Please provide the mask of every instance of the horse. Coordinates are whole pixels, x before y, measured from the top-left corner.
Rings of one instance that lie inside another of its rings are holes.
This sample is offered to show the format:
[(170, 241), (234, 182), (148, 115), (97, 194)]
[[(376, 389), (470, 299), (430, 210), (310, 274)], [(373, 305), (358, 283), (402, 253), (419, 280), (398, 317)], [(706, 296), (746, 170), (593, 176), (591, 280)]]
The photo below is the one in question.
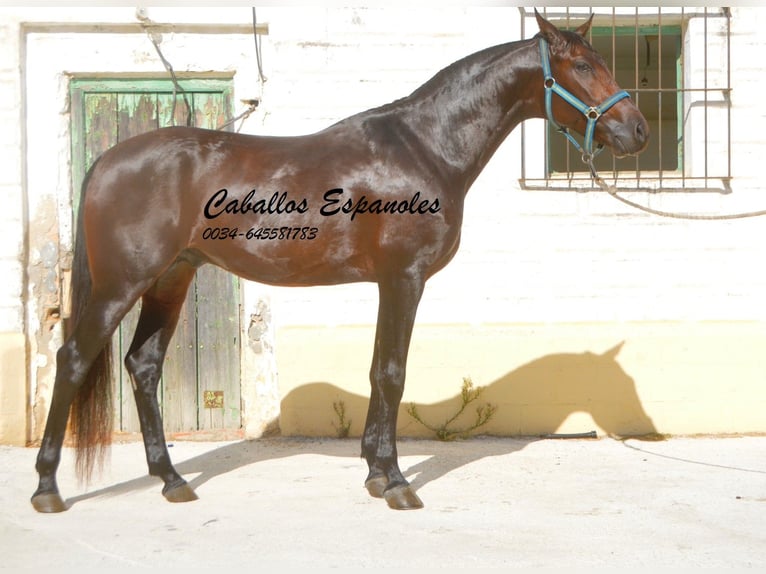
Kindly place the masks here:
[(30, 501), (37, 511), (47, 513), (68, 510), (55, 480), (68, 423), (75, 441), (77, 474), (87, 479), (108, 448), (112, 431), (110, 338), (124, 316), (141, 299), (140, 317), (123, 363), (131, 377), (150, 475), (163, 480), (162, 494), (170, 502), (194, 501), (198, 496), (171, 464), (156, 394), (164, 357), (192, 278), (200, 265), (214, 264), (245, 279), (280, 286), (334, 285), (350, 282), (376, 282), (379, 302), (370, 377), (371, 391), (360, 451), (369, 469), (365, 485), (371, 497), (384, 498), (392, 509), (423, 508), (423, 503), (399, 469), (396, 440), (397, 413), (404, 387), (407, 356), (417, 308), (427, 279), (445, 267), (459, 249), (465, 194), (506, 136), (526, 118), (547, 118), (560, 128), (589, 136), (586, 146), (608, 147), (616, 157), (640, 154), (648, 145), (649, 125), (628, 94), (620, 90), (604, 62), (586, 40), (593, 16), (574, 31), (559, 29), (536, 12), (539, 33), (535, 37), (484, 49), (447, 66), (405, 98), (350, 116), (315, 134), (288, 137), (260, 136), (185, 127), (167, 127), (125, 140), (100, 155), (86, 176), (77, 221), (72, 278), (71, 320), (56, 358), (56, 374), (49, 412), (36, 462), (39, 484)]

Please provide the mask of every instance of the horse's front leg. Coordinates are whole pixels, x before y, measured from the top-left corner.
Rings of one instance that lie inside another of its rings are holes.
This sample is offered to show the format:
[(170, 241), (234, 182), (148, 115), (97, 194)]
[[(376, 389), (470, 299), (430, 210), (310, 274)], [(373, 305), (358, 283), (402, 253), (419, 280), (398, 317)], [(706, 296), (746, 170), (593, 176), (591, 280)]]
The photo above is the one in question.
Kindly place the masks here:
[(399, 468), (396, 441), (397, 416), (404, 388), (407, 356), (417, 308), (424, 286), (424, 278), (409, 276), (396, 276), (379, 281), (379, 307), (374, 352), (370, 376), (372, 390), (365, 429), (362, 441), (362, 454), (369, 465), (369, 474), (365, 484), (371, 495), (385, 498), (390, 507), (396, 509), (411, 509), (422, 508), (423, 504), (402, 474)]

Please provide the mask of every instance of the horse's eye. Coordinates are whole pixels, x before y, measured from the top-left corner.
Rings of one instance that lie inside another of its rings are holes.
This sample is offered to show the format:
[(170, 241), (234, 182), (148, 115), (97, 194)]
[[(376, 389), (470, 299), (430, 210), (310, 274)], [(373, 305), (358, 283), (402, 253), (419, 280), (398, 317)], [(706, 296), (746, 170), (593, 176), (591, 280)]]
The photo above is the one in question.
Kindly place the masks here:
[(581, 61), (580, 62), (576, 62), (575, 67), (576, 71), (583, 74), (590, 73), (594, 70), (593, 69), (587, 62)]

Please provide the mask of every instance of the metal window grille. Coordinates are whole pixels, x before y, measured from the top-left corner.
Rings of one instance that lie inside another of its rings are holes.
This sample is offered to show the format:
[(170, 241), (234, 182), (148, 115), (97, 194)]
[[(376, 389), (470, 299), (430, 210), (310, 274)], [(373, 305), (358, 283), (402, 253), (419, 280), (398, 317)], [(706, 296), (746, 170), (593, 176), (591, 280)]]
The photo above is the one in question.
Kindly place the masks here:
[[(730, 11), (726, 8), (649, 7), (628, 8), (548, 8), (543, 11), (545, 17), (560, 27), (575, 29), (593, 12), (595, 16), (588, 39), (606, 61), (620, 86), (628, 91), (649, 122), (652, 133), (648, 149), (638, 157), (616, 159), (606, 149), (597, 159), (596, 166), (600, 175), (622, 190), (663, 191), (729, 191), (731, 175), (731, 138)], [(522, 125), (522, 155), (521, 184), (523, 189), (576, 190), (597, 189), (578, 153), (567, 141), (544, 121), (533, 120)], [(533, 37), (538, 31), (533, 10), (521, 8), (522, 37)]]

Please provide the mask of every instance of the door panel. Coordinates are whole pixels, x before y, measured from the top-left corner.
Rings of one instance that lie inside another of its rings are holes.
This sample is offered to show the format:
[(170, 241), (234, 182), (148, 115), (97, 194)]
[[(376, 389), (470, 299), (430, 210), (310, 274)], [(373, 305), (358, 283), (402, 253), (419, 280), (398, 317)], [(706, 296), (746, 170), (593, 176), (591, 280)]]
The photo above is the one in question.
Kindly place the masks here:
[[(214, 266), (203, 266), (198, 272), (187, 296), (176, 331), (168, 349), (159, 394), (166, 432), (183, 432), (214, 429), (237, 429), (241, 427), (239, 347), (240, 320), (238, 279)], [(185, 125), (187, 116), (186, 103), (182, 94), (173, 92), (172, 85), (164, 81), (131, 79), (127, 80), (74, 80), (71, 88), (73, 123), (73, 205), (78, 206), (81, 183), (87, 170), (102, 152), (119, 142), (138, 134), (168, 125)], [(122, 362), (133, 336), (140, 308), (140, 302), (124, 319), (113, 339), (115, 362), (115, 428), (127, 432), (140, 431), (130, 380)], [(183, 81), (195, 126), (214, 128), (226, 121), (231, 107), (231, 86), (229, 81), (213, 80)]]

